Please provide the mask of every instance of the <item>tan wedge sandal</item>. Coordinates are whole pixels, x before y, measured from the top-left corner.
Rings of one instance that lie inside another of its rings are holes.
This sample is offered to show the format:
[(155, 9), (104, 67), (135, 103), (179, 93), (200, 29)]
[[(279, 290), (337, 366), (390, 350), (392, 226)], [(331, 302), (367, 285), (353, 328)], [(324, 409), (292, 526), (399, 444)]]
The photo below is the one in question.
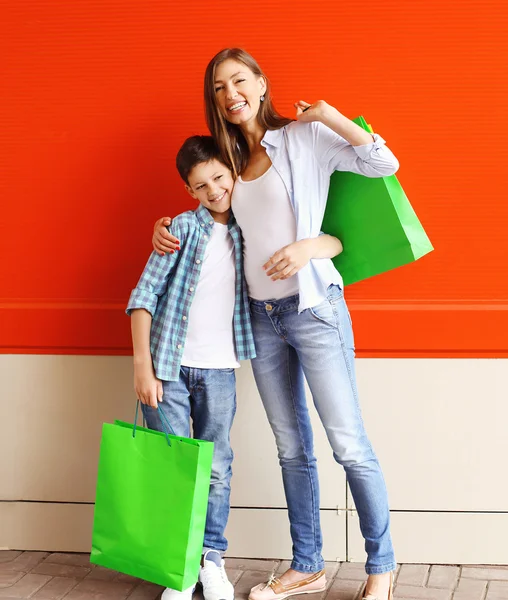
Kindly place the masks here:
[(326, 589), (326, 583), (325, 570), (320, 571), (312, 574), (307, 578), (292, 584), (284, 585), (273, 573), (267, 583), (260, 584), (251, 589), (249, 596), (249, 600), (282, 600), (288, 597), (299, 594), (307, 594), (321, 592)]

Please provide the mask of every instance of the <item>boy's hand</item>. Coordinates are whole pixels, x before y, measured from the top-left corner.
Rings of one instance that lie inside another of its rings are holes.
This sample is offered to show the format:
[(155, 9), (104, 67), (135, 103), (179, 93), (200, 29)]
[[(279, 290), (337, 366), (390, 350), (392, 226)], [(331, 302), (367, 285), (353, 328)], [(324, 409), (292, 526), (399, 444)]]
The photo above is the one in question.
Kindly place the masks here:
[(163, 394), (162, 381), (156, 378), (152, 363), (142, 363), (134, 366), (134, 386), (137, 397), (143, 404), (156, 408), (162, 400)]
[(293, 276), (309, 262), (313, 255), (313, 239), (305, 239), (289, 244), (278, 251), (262, 266), (267, 272), (267, 276), (270, 276), (273, 281), (287, 279)]
[(166, 252), (173, 253), (176, 251), (180, 250), (180, 244), (179, 240), (168, 232), (167, 227), (169, 227), (172, 221), (173, 220), (167, 217), (157, 220), (154, 226), (154, 231), (152, 239), (153, 248), (160, 256), (164, 256)]

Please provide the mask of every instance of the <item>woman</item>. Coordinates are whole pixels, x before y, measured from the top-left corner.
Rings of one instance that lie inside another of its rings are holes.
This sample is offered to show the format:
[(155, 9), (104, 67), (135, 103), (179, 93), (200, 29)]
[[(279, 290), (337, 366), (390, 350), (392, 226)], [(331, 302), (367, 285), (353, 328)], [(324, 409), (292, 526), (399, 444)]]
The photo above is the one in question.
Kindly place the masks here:
[[(380, 136), (363, 130), (325, 102), (296, 102), (296, 121), (280, 116), (271, 102), (269, 81), (252, 56), (240, 49), (224, 49), (211, 60), (205, 72), (205, 104), (208, 127), (238, 178), (232, 195), (232, 208), (244, 238), (244, 266), (249, 292), (257, 357), (251, 361), (255, 380), (276, 439), (288, 508), (293, 544), (292, 566), (280, 577), (251, 589), (250, 600), (278, 600), (292, 595), (324, 590), (326, 586), (319, 518), (319, 489), (312, 433), (304, 391), (305, 376), (337, 462), (344, 467), (357, 510), (368, 556), (366, 566), (368, 577), (363, 595), (382, 599), (391, 598), (395, 561), (389, 529), (389, 512), (386, 489), (381, 469), (365, 432), (358, 402), (354, 365), (354, 345), (351, 321), (343, 295), (342, 278), (328, 258), (304, 263), (292, 252), (277, 252), (278, 248), (319, 234), (327, 198), (330, 175), (336, 170), (350, 171), (370, 177), (389, 176), (397, 170), (399, 164)], [(178, 245), (164, 226), (169, 221), (160, 219), (155, 225), (154, 244), (157, 251), (173, 251)]]

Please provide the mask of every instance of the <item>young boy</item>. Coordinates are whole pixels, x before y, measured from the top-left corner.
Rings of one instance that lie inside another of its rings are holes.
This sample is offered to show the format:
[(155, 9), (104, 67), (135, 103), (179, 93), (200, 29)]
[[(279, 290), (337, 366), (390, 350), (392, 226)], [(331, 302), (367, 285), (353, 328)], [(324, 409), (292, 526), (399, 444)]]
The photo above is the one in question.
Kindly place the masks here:
[[(230, 212), (231, 196), (234, 183), (230, 169), (222, 162), (213, 138), (206, 136), (195, 136), (186, 140), (178, 153), (176, 163), (188, 193), (200, 203), (196, 210), (183, 213), (173, 220), (172, 227), (181, 243), (180, 252), (163, 256), (152, 253), (141, 277), (129, 300), (127, 314), (132, 316), (132, 332), (134, 355), (134, 384), (148, 427), (163, 430), (156, 408), (158, 404), (178, 435), (190, 436), (189, 420), (192, 416), (194, 437), (215, 442), (202, 565), (199, 577), (206, 600), (233, 600), (234, 593), (225, 571), (222, 555), (228, 547), (224, 532), (229, 514), (231, 467), (233, 455), (230, 445), (230, 431), (236, 407), (235, 372), (240, 360), (247, 360), (255, 356), (247, 292), (242, 272), (242, 246), (241, 233)], [(163, 594), (163, 600), (184, 600), (192, 596), (193, 587), (183, 592), (167, 589)]]
[[(215, 442), (202, 563), (199, 576), (205, 600), (234, 600), (234, 590), (226, 575), (222, 555), (228, 547), (224, 532), (229, 514), (231, 467), (233, 455), (230, 445), (230, 431), (236, 407), (235, 368), (240, 366), (238, 361), (256, 357), (250, 318), (249, 302), (243, 271), (243, 253), (241, 232), (230, 211), (231, 197), (234, 183), (230, 169), (223, 163), (213, 138), (206, 136), (195, 136), (186, 140), (178, 153), (176, 163), (188, 193), (200, 203), (196, 210), (186, 212), (173, 219), (171, 229), (182, 245), (178, 252), (161, 255), (153, 252), (128, 303), (127, 314), (131, 315), (135, 373), (134, 384), (148, 427), (163, 430), (156, 408), (158, 404), (177, 434), (188, 437), (190, 433), (189, 421), (192, 416), (194, 437)], [(321, 236), (312, 241), (311, 251), (317, 253), (325, 247), (336, 249), (341, 243), (330, 236)], [(194, 586), (183, 592), (165, 589), (162, 600), (190, 600)]]

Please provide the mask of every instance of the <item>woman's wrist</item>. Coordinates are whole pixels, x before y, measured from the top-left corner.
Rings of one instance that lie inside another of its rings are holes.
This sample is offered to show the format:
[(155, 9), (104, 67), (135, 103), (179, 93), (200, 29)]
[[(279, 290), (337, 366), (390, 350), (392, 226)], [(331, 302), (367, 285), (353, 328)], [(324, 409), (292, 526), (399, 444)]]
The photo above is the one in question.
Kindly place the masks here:
[(303, 239), (298, 242), (304, 249), (307, 256), (309, 260), (313, 258), (314, 258), (314, 254), (316, 253), (317, 248), (317, 244), (316, 242), (317, 238), (307, 238)]
[(335, 130), (336, 128), (341, 126), (342, 123), (345, 123), (349, 120), (343, 115), (334, 107), (326, 103), (322, 111), (320, 121), (325, 125), (330, 128)]
[(321, 122), (343, 138), (353, 146), (367, 145), (368, 144), (373, 143), (374, 139), (373, 135), (362, 128), (342, 114), (336, 109), (330, 105), (326, 105), (323, 110), (323, 118)]

